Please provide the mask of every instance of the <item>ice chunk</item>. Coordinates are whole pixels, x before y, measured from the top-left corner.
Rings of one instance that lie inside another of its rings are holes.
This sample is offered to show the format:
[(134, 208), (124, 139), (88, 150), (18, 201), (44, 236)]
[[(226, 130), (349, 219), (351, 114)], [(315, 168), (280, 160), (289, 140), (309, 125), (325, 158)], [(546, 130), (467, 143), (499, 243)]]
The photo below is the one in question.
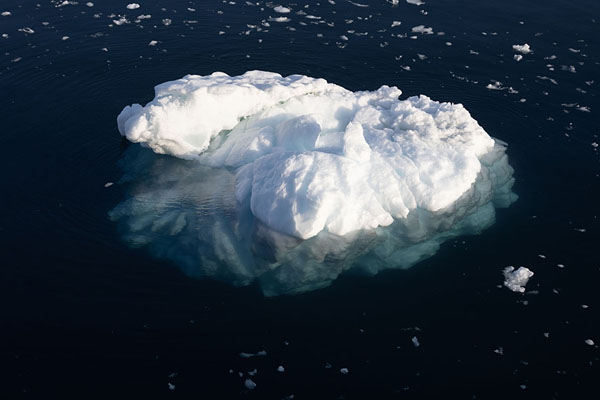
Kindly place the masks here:
[(278, 13), (289, 13), (292, 11), (288, 8), (283, 6), (277, 6), (273, 8), (274, 11)]
[(126, 6), (127, 9), (132, 10), (140, 8), (140, 4), (136, 3), (131, 3)]
[(513, 266), (509, 266), (504, 269), (503, 272), (505, 280), (504, 285), (512, 291), (521, 293), (525, 292), (525, 286), (530, 278), (535, 274), (532, 271), (525, 267), (521, 267), (516, 270)]
[(433, 29), (430, 27), (426, 27), (423, 25), (419, 25), (411, 28), (412, 32), (416, 33), (429, 34), (433, 34)]
[(514, 201), (512, 172), (505, 153), (506, 143), (492, 139), (461, 105), (436, 102), (423, 95), (399, 101), (400, 89), (384, 86), (375, 91), (353, 92), (322, 80), (299, 75), (284, 77), (270, 72), (254, 71), (235, 77), (218, 72), (208, 76), (190, 76), (155, 87), (155, 99), (145, 106), (137, 104), (125, 107), (117, 119), (120, 134), (158, 153), (173, 155), (190, 161), (154, 156), (146, 150), (131, 148), (123, 164), (126, 171), (124, 179), (132, 184), (131, 197), (110, 212), (111, 218), (120, 222), (123, 236), (132, 246), (147, 246), (153, 254), (173, 260), (192, 276), (210, 276), (244, 286), (258, 279), (265, 294), (295, 293), (326, 286), (344, 271), (353, 267), (370, 274), (389, 268), (406, 268), (435, 253), (442, 242), (454, 236), (479, 232), (494, 223), (494, 207), (506, 207)]
[(405, 1), (409, 4), (417, 5), (418, 6), (423, 5), (426, 3), (420, 0), (407, 0)]
[(528, 54), (532, 52), (532, 51), (529, 44), (525, 43), (526, 44), (520, 45), (517, 44), (512, 46), (513, 49), (518, 52), (524, 54)]
[(251, 379), (249, 378), (245, 380), (244, 384), (247, 389), (251, 390), (255, 388), (256, 388), (256, 383)]

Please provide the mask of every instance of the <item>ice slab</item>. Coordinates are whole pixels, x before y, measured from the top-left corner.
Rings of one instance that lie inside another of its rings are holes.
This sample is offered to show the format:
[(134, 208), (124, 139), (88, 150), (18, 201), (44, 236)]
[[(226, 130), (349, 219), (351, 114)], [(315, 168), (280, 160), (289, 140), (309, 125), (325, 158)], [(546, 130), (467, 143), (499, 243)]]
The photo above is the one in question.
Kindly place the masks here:
[(400, 89), (384, 86), (375, 91), (353, 92), (322, 80), (299, 75), (283, 77), (275, 73), (252, 71), (233, 78), (221, 72), (206, 76), (189, 76), (157, 86), (155, 99), (143, 107), (138, 104), (125, 107), (117, 119), (120, 134), (158, 153), (179, 157), (159, 156), (138, 148), (130, 148), (123, 162), (129, 198), (111, 211), (111, 218), (119, 222), (124, 238), (134, 246), (147, 246), (154, 255), (173, 260), (192, 276), (210, 276), (242, 286), (258, 280), (265, 294), (295, 293), (326, 286), (349, 268), (373, 274), (388, 268), (406, 268), (435, 253), (441, 242), (459, 235), (477, 233), (494, 223), (495, 207), (508, 207), (517, 197), (511, 190), (514, 179), (505, 152), (506, 144), (490, 137), (461, 104), (438, 103), (423, 95), (399, 101)]

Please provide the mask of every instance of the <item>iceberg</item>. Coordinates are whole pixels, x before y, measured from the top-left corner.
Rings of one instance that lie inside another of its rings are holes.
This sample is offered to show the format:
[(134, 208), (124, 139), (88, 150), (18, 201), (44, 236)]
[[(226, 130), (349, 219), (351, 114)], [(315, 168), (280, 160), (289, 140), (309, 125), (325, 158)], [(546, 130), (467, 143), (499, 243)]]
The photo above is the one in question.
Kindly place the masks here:
[(434, 254), (443, 242), (456, 236), (478, 233), (495, 222), (495, 207), (506, 207), (515, 201), (513, 172), (506, 155), (506, 143), (490, 137), (461, 104), (439, 103), (423, 95), (401, 100), (399, 88), (384, 86), (374, 91), (353, 92), (323, 80), (296, 74), (286, 77), (271, 72), (251, 71), (237, 77), (218, 72), (207, 76), (192, 75), (156, 86), (154, 99), (147, 104), (126, 106), (117, 118), (119, 132), (130, 141), (143, 146), (128, 149), (122, 161), (124, 175), (121, 181), (130, 196), (109, 213), (111, 218), (119, 223), (124, 239), (133, 246), (146, 246), (153, 255), (171, 260), (191, 276), (210, 277), (245, 286), (257, 280), (265, 295), (296, 293), (327, 286), (343, 272), (351, 269), (373, 274), (387, 268), (407, 268)]

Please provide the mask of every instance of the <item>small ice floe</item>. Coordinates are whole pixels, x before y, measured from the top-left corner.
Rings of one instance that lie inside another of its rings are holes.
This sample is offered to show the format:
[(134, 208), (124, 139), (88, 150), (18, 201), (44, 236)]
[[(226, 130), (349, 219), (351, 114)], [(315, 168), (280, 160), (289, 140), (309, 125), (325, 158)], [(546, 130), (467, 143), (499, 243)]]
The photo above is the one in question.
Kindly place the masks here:
[(429, 27), (425, 27), (424, 25), (419, 25), (411, 28), (411, 31), (415, 33), (428, 34), (433, 34), (433, 28)]
[(346, 374), (350, 373), (349, 372), (348, 368), (341, 368), (340, 371), (341, 373), (346, 375)]
[(239, 356), (242, 358), (250, 358), (258, 356), (266, 356), (267, 354), (268, 353), (264, 350), (263, 350), (256, 353), (249, 353), (243, 352), (239, 353)]
[(544, 337), (549, 338), (550, 334), (549, 332), (545, 332), (543, 333)]
[(171, 25), (172, 21), (171, 19), (165, 18), (166, 19), (162, 19), (162, 24), (166, 26), (167, 26)]
[(522, 54), (528, 54), (532, 52), (531, 48), (529, 44), (526, 43), (522, 45), (517, 44), (512, 46), (513, 49), (518, 52)]
[(274, 22), (278, 22), (283, 23), (292, 21), (287, 17), (272, 17), (268, 19), (270, 20), (268, 21)]
[(36, 33), (35, 32), (32, 28), (28, 27), (26, 27), (18, 29), (18, 31), (30, 34)]
[(285, 372), (285, 368), (284, 367), (280, 365), (279, 367), (278, 365), (277, 371), (281, 373)]
[(515, 54), (513, 58), (517, 61), (519, 61), (523, 59), (523, 56), (520, 54)]
[(249, 378), (245, 380), (244, 385), (247, 389), (251, 390), (255, 388), (256, 387), (256, 383), (251, 379)]
[(513, 266), (508, 266), (503, 270), (503, 274), (505, 279), (504, 284), (507, 288), (514, 292), (525, 293), (525, 286), (530, 278), (535, 274), (532, 271), (525, 267), (521, 267), (516, 270)]
[(153, 40), (149, 42), (148, 45), (151, 46), (156, 46), (158, 42), (155, 40)]
[(129, 22), (125, 17), (121, 17), (117, 20), (114, 20), (112, 21), (115, 25), (120, 26), (124, 24), (129, 23)]
[(173, 390), (175, 389), (175, 385), (171, 384), (173, 383), (168, 383), (168, 386), (169, 390)]
[(92, 8), (90, 7), (94, 7), (94, 3), (92, 2), (88, 2), (87, 1), (86, 6)]
[(2, 16), (10, 16), (13, 14), (9, 11), (5, 11), (0, 14)]
[(401, 21), (393, 21), (391, 25), (392, 29), (394, 27), (400, 26), (401, 25)]
[(585, 340), (585, 344), (586, 344), (590, 346), (594, 346), (595, 344), (595, 342), (591, 339), (587, 339)]
[(503, 355), (503, 349), (504, 348), (500, 347), (496, 349), (495, 348), (494, 353), (501, 355)]
[(291, 12), (291, 9), (287, 8), (288, 7), (280, 6), (281, 5), (274, 7), (273, 10), (278, 13), (286, 14)]
[(64, 41), (65, 41), (69, 39), (71, 37), (67, 36), (64, 36), (60, 39)]
[(140, 4), (136, 3), (131, 3), (126, 6), (127, 9), (132, 10), (140, 8)]
[(426, 3), (420, 0), (407, 0), (405, 1), (409, 4), (417, 5), (418, 6), (423, 5)]
[(420, 343), (417, 337), (415, 335), (411, 340), (414, 346), (415, 347), (419, 347), (420, 345)]

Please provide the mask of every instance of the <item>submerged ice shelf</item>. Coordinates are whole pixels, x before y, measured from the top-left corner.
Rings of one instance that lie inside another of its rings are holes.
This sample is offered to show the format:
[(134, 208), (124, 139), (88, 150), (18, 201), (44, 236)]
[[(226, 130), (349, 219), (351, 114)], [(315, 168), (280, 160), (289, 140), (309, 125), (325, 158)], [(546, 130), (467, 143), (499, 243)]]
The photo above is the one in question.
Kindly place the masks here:
[(242, 286), (258, 279), (265, 294), (295, 293), (328, 285), (343, 271), (354, 267), (372, 274), (387, 268), (406, 268), (435, 253), (441, 243), (451, 237), (479, 232), (494, 223), (495, 207), (508, 207), (517, 197), (512, 191), (513, 173), (505, 153), (506, 144), (490, 137), (461, 104), (438, 103), (423, 95), (399, 101), (400, 89), (386, 86), (374, 91), (352, 92), (324, 80), (298, 75), (283, 77), (271, 72), (253, 71), (233, 78), (221, 72), (206, 76), (189, 76), (156, 86), (154, 100), (143, 107), (138, 104), (125, 107), (117, 119), (121, 135), (156, 152), (180, 158), (157, 156), (145, 149), (131, 149), (124, 161), (125, 180), (132, 184), (131, 197), (111, 211), (111, 218), (120, 221), (125, 238), (134, 245), (145, 245), (158, 256), (174, 260), (193, 276), (212, 276)]

